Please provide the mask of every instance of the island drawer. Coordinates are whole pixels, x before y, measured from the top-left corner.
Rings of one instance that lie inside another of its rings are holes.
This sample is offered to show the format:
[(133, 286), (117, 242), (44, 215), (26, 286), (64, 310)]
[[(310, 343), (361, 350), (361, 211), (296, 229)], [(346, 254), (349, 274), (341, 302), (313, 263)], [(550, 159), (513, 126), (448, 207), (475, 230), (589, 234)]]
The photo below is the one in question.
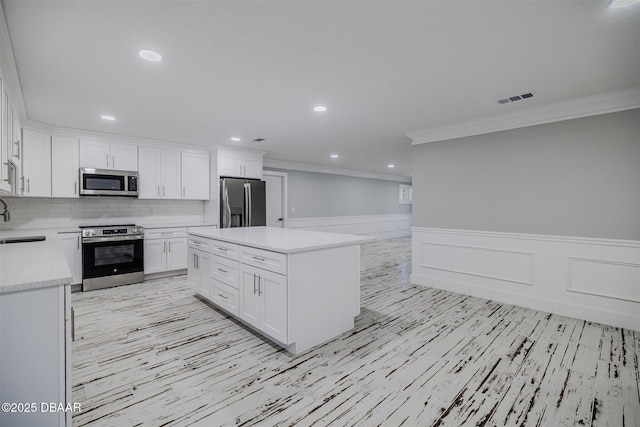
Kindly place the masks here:
[(231, 286), (232, 287), (238, 289), (238, 262), (216, 255), (212, 255), (212, 268), (211, 272), (212, 278)]
[(190, 248), (199, 249), (206, 252), (211, 252), (210, 247), (213, 242), (209, 239), (191, 236), (189, 236), (188, 241), (188, 247)]
[(214, 279), (212, 286), (212, 294), (211, 298), (212, 302), (224, 309), (230, 313), (236, 315), (238, 314), (238, 290), (226, 284)]
[(233, 260), (238, 260), (238, 245), (221, 241), (215, 240), (210, 241), (210, 252), (217, 255)]
[(239, 261), (246, 264), (284, 275), (287, 275), (287, 255), (282, 253), (268, 251), (251, 247), (239, 246)]

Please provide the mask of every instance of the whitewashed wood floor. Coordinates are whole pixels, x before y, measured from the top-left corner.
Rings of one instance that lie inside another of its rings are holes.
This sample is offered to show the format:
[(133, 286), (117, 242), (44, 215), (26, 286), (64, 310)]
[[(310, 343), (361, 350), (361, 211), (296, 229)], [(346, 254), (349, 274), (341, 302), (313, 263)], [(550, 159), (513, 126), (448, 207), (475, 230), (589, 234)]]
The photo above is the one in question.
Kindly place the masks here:
[(640, 426), (639, 367), (640, 333), (409, 284), (410, 262), (410, 238), (367, 243), (362, 250), (362, 309), (353, 331), (295, 358), (194, 297), (186, 285), (186, 276), (72, 295), (76, 319), (76, 340), (73, 346), (73, 400), (82, 404), (82, 412), (73, 417), (74, 426), (327, 426), (569, 426)]

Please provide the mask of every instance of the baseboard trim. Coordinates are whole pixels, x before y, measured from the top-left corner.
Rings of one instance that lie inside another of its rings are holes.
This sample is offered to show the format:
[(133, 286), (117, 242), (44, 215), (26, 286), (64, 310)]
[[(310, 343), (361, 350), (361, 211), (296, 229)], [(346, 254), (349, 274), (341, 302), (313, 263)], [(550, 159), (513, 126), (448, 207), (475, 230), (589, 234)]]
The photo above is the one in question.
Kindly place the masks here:
[(533, 296), (524, 296), (520, 294), (493, 290), (435, 278), (422, 275), (410, 274), (410, 283), (423, 286), (475, 297), (523, 307), (592, 322), (599, 323), (631, 330), (640, 331), (637, 317), (620, 313), (565, 302), (561, 303), (557, 301)]

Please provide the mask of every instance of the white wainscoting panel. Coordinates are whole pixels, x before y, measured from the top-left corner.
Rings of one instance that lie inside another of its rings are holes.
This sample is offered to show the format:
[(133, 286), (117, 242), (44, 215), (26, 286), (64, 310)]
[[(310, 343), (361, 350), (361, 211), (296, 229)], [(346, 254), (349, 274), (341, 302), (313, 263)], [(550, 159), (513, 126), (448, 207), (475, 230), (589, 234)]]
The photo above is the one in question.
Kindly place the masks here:
[(434, 243), (423, 243), (421, 252), (422, 258), (421, 266), (428, 268), (484, 277), (532, 286), (533, 254), (524, 252), (491, 248)]
[[(609, 298), (615, 298), (640, 303), (640, 264), (636, 263), (627, 263), (569, 257), (569, 270), (568, 290), (576, 292)], [(636, 286), (629, 286), (635, 282)]]
[(289, 218), (287, 221), (287, 228), (291, 228), (349, 234), (367, 235), (382, 239), (407, 236), (411, 236), (411, 214), (398, 214), (396, 215), (377, 215), (355, 216), (327, 217), (301, 218)]
[(551, 236), (413, 227), (412, 232), (412, 283), (456, 292), (624, 328), (640, 331), (640, 242), (636, 241)]

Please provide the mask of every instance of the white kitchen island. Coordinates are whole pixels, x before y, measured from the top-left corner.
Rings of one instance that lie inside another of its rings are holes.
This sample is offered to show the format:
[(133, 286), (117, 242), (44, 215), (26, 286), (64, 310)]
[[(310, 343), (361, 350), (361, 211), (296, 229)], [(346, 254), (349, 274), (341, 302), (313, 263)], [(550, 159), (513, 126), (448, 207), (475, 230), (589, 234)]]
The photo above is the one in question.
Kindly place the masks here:
[(298, 354), (312, 347), (327, 341), (354, 328), (354, 317), (360, 313), (360, 245), (375, 238), (350, 235), (268, 227), (249, 227), (245, 228), (213, 229), (190, 232), (188, 236), (189, 255), (188, 282), (196, 293), (294, 354)]

